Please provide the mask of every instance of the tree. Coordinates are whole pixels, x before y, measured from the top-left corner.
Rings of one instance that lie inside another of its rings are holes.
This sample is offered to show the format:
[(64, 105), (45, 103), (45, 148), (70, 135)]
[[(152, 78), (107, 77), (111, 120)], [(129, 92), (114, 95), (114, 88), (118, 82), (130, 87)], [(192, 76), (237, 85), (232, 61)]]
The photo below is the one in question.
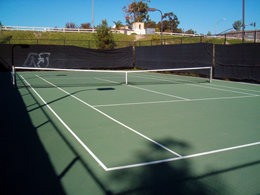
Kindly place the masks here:
[(0, 37), (2, 34), (2, 24), (0, 20)]
[(174, 12), (168, 12), (170, 13), (166, 13), (163, 15), (163, 19), (166, 18), (168, 18), (168, 20), (164, 20), (163, 23), (163, 31), (167, 30), (168, 28), (171, 32), (175, 32), (175, 31), (180, 23), (178, 20), (177, 16), (174, 14), (172, 13)]
[[(179, 23), (177, 16), (172, 12), (168, 12), (170, 13), (166, 13), (163, 15), (163, 19), (167, 18), (166, 19), (168, 20), (163, 20), (163, 32), (177, 32), (181, 31), (177, 28), (180, 22)], [(158, 22), (156, 26), (157, 28), (161, 29), (161, 22)]]
[(77, 28), (76, 24), (72, 22), (69, 23), (68, 21), (65, 26), (65, 28)]
[(188, 30), (184, 32), (187, 34), (195, 34), (197, 32), (191, 29)]
[(173, 31), (176, 33), (183, 33), (184, 31), (180, 28), (178, 28)]
[(119, 30), (121, 26), (122, 27), (123, 26), (122, 22), (119, 20), (117, 21), (113, 21), (115, 25), (115, 30)]
[(145, 22), (145, 28), (156, 28), (156, 22), (154, 21), (149, 21)]
[(242, 24), (241, 20), (238, 20), (234, 22), (232, 26), (233, 26), (233, 28), (237, 31), (241, 31)]
[(91, 24), (89, 23), (82, 23), (80, 28), (83, 29), (90, 29), (91, 28)]
[(110, 33), (110, 27), (108, 27), (107, 20), (105, 19), (106, 20), (102, 20), (102, 24), (98, 25), (96, 29), (97, 30), (97, 34), (96, 32), (95, 36), (97, 40), (96, 44), (97, 44), (98, 49), (113, 49), (115, 45), (113, 35), (111, 31)]
[[(145, 9), (149, 7), (148, 6), (147, 3), (143, 3), (143, 1), (139, 1), (137, 2), (136, 0), (130, 4), (129, 4), (132, 1), (130, 0), (128, 4), (127, 2), (128, 6), (125, 6), (122, 8), (125, 15), (125, 20), (129, 27), (135, 22), (144, 22), (146, 20), (148, 21), (149, 16), (147, 16), (148, 11)], [(150, 2), (150, 0), (145, 0), (148, 2)]]
[(123, 25), (121, 21), (119, 20), (117, 21), (113, 21), (115, 25), (115, 29), (117, 30), (121, 28), (120, 27), (124, 26)]
[(212, 35), (210, 31), (208, 31), (207, 36), (211, 36)]

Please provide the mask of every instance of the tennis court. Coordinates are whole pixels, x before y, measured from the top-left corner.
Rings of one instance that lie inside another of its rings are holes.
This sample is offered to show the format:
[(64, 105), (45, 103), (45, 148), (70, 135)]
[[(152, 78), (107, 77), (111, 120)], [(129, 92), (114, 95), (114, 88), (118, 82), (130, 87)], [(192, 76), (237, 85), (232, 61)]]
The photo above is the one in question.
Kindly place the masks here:
[(35, 131), (46, 153), (64, 194), (220, 194), (260, 194), (260, 119), (260, 85), (214, 80), (210, 83), (208, 78), (194, 78), (177, 75), (139, 72), (135, 74), (128, 73), (128, 85), (125, 84), (125, 74), (116, 73), (92, 72), (88, 75), (84, 72), (70, 72), (22, 71), (17, 74), (17, 86)]

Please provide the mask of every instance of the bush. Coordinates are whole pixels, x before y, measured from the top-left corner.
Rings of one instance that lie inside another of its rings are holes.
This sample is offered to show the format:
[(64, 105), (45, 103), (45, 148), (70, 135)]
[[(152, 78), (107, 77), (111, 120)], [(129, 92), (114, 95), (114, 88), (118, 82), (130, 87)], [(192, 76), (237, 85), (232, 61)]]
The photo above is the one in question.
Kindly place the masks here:
[(112, 32), (110, 32), (110, 28), (109, 28), (106, 20), (102, 20), (102, 24), (97, 26), (97, 33), (95, 34), (96, 40), (97, 38), (96, 44), (99, 50), (100, 49), (113, 49), (115, 46), (114, 40)]

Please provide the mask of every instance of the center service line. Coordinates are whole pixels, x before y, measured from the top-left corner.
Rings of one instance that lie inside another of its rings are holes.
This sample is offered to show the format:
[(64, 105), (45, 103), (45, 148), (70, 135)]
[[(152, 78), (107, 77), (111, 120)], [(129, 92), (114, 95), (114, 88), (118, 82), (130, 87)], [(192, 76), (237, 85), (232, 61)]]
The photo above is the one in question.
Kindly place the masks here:
[[(176, 98), (188, 101), (191, 100), (186, 98), (181, 97), (168, 94), (155, 91), (147, 89), (134, 86), (130, 85), (125, 85), (125, 86), (134, 88), (150, 92), (158, 94), (167, 96)], [(101, 80), (113, 83), (119, 83), (117, 82), (116, 82), (104, 79), (96, 78), (97, 80)]]

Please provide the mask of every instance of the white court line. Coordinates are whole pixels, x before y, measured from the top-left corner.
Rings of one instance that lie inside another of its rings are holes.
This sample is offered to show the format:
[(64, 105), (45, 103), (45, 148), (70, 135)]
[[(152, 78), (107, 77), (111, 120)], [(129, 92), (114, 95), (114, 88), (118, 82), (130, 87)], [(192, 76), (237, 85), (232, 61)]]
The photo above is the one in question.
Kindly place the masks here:
[[(184, 83), (182, 82), (194, 83), (194, 82), (183, 79), (180, 78), (184, 78), (183, 76), (179, 75), (171, 75), (174, 76), (173, 78), (169, 79), (163, 78), (157, 75), (153, 75), (152, 77), (152, 75), (146, 76), (131, 75), (131, 77), (136, 77), (140, 78), (153, 79), (160, 81), (166, 81), (170, 83)], [(206, 78), (194, 77), (184, 76), (187, 78), (197, 78), (195, 79), (199, 78), (201, 80), (206, 80)], [(179, 78), (176, 77), (178, 76)], [(129, 74), (131, 74), (130, 72)]]
[(133, 164), (129, 165), (114, 167), (108, 168), (107, 171), (110, 171), (124, 169), (138, 167), (145, 166), (149, 165), (162, 163), (174, 161), (179, 160), (192, 158), (207, 155), (222, 152), (238, 149), (252, 146), (259, 145), (260, 143), (260, 142), (256, 142), (254, 143), (253, 143), (242, 145), (226, 148), (216, 150), (205, 152), (195, 154), (179, 157), (166, 159), (162, 160), (152, 161), (144, 163)]
[[(135, 88), (146, 91), (162, 95), (166, 96), (173, 97), (184, 100), (189, 101), (190, 99), (185, 98), (181, 97), (168, 94), (155, 91), (147, 89), (134, 86), (130, 85), (126, 85), (124, 86)], [(97, 80), (101, 80), (113, 83), (119, 83), (117, 82), (116, 82), (109, 80), (104, 79), (96, 78)]]
[(247, 93), (243, 92), (235, 91), (224, 89), (212, 87), (205, 86), (192, 84), (185, 84), (188, 85), (199, 87), (212, 89), (216, 90), (225, 91), (229, 92), (236, 93), (244, 94), (254, 96), (259, 96), (259, 95)]
[[(203, 86), (196, 84), (183, 83), (185, 84), (183, 85), (189, 85), (198, 87), (202, 87), (212, 89), (218, 90), (231, 92), (236, 93), (244, 94), (254, 96), (259, 96), (255, 94), (246, 93), (244, 92), (234, 91), (218, 88)], [(159, 78), (156, 76), (152, 76), (146, 77), (148, 76), (142, 76), (132, 75), (130, 76), (135, 77), (150, 78), (163, 81), (174, 82), (179, 82), (176, 80), (182, 81), (186, 81), (182, 79), (175, 79), (175, 78), (171, 80), (172, 79), (165, 79)], [(236, 89), (240, 90), (239, 88), (234, 88), (232, 89)], [(260, 92), (260, 91), (253, 91), (256, 92)], [(213, 85), (215, 84), (211, 84), (209, 85)], [(252, 91), (254, 90), (249, 90)], [(221, 85), (220, 87), (222, 87)]]
[(39, 78), (53, 86), (67, 94), (77, 100), (91, 108), (96, 111), (113, 121), (126, 128), (137, 134), (153, 143), (157, 145), (171, 153), (177, 156), (181, 157), (181, 155), (171, 150), (163, 145), (148, 137), (135, 130), (128, 126), (122, 123), (110, 116), (101, 111), (89, 104), (77, 97), (71, 94), (63, 89), (59, 87), (58, 87), (52, 83), (43, 78), (39, 77), (41, 76), (35, 75)]
[(140, 89), (146, 91), (159, 94), (161, 95), (165, 95), (166, 96), (178, 98), (186, 101), (189, 101), (190, 99), (185, 98), (177, 96), (172, 95), (159, 92), (158, 92), (151, 90), (138, 87), (130, 85), (126, 85), (133, 88), (135, 88)]
[(181, 83), (178, 81), (185, 81), (187, 80), (176, 79), (176, 78), (169, 80), (170, 79), (161, 78), (157, 76), (153, 76), (149, 75), (150, 76), (145, 76), (131, 75), (131, 77), (143, 78), (148, 79), (152, 79), (160, 81), (166, 81), (170, 83)]
[(250, 83), (235, 81), (228, 81), (214, 78), (213, 80), (220, 81), (221, 82), (225, 82), (236, 83), (246, 85), (250, 85), (259, 86), (260, 88), (260, 85), (256, 83)]
[[(220, 87), (234, 89), (246, 91), (248, 91), (260, 93), (260, 91), (248, 89), (240, 88), (233, 87), (220, 85), (212, 84), (212, 83), (209, 85)], [(208, 85), (207, 83), (203, 83), (201, 84)]]
[(63, 125), (73, 136), (82, 146), (96, 161), (103, 169), (107, 171), (108, 169), (97, 157), (82, 141), (70, 128), (59, 116), (46, 102), (38, 93), (23, 77), (22, 75), (21, 77), (28, 85), (41, 100), (48, 108), (56, 117)]
[(210, 98), (194, 99), (190, 99), (189, 101), (185, 100), (176, 100), (162, 101), (146, 102), (142, 102), (128, 103), (112, 104), (97, 105), (93, 105), (93, 107), (103, 107), (118, 106), (122, 106), (135, 105), (152, 104), (168, 103), (179, 102), (184, 102), (201, 101), (218, 100), (232, 99), (243, 98), (247, 98), (260, 96), (260, 95), (256, 95), (258, 96), (243, 96), (227, 97)]
[[(107, 168), (92, 152), (77, 136), (66, 124), (55, 112), (45, 101), (36, 91), (21, 75), (22, 78), (34, 92), (43, 102), (49, 109), (58, 119), (77, 140), (101, 166), (105, 171), (110, 171), (122, 169), (137, 167), (155, 164), (166, 162), (174, 161), (178, 160), (191, 158), (205, 155), (212, 154), (220, 152), (242, 148), (251, 146), (258, 145), (260, 144), (260, 142), (257, 142), (243, 145), (232, 147), (216, 150), (200, 153), (184, 156), (178, 155), (176, 155), (180, 157), (167, 159), (162, 160), (154, 161), (143, 163), (134, 164), (130, 165)], [(92, 105), (91, 107), (95, 110), (97, 110)], [(73, 96), (67, 92), (65, 92), (71, 96)], [(75, 98), (79, 100), (78, 98), (74, 96), (74, 99)], [(60, 89), (60, 90), (64, 91), (65, 90)], [(182, 101), (184, 100), (180, 100), (178, 101)], [(57, 87), (54, 85), (53, 85), (53, 86)]]

